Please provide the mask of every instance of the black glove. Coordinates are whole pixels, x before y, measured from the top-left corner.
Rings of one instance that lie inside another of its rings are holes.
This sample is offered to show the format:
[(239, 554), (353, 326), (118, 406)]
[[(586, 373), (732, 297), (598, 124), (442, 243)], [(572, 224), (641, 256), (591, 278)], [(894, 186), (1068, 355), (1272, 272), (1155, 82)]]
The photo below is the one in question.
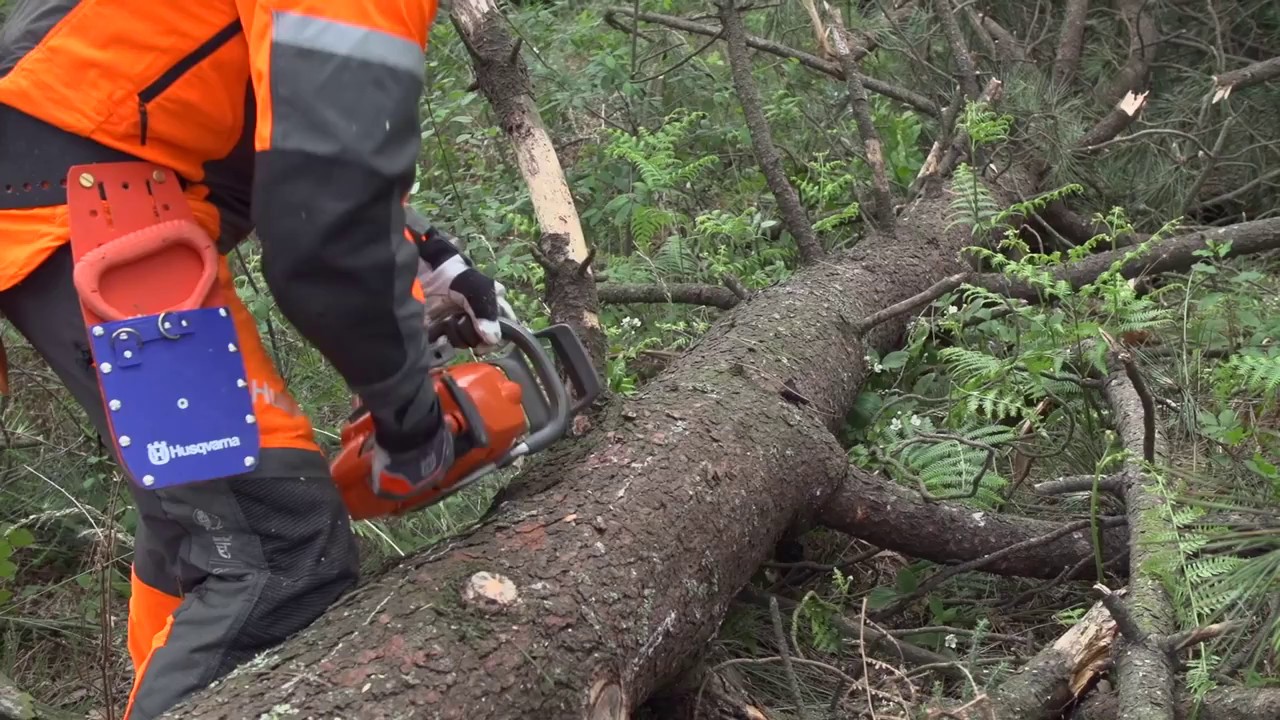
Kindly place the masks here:
[(406, 208), (407, 229), (419, 250), (420, 264), (418, 277), (425, 295), (427, 322), (444, 319), (459, 312), (465, 313), (471, 320), (475, 333), (463, 338), (450, 338), (455, 343), (460, 339), (481, 354), (497, 347), (502, 343), (499, 316), (515, 320), (514, 311), (505, 298), (505, 286), (480, 272), (457, 248), (446, 233), (435, 228), (420, 215)]

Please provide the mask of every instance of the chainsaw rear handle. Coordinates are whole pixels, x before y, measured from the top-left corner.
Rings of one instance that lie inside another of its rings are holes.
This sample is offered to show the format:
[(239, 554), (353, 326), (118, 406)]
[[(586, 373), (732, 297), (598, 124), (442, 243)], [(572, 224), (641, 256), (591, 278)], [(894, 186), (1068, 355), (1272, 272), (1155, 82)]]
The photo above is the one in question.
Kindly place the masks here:
[[(554, 363), (548, 355), (536, 336), (518, 324), (498, 318), (502, 339), (511, 343), (526, 357), (540, 381), (549, 402), (550, 415), (545, 426), (534, 429), (526, 439), (511, 449), (493, 464), (502, 468), (521, 456), (538, 452), (551, 444), (561, 436), (567, 426), (570, 413), (570, 403), (567, 391), (558, 374)], [(466, 315), (457, 315), (431, 323), (427, 328), (428, 342), (434, 342), (441, 337), (460, 337), (458, 325), (472, 322)]]

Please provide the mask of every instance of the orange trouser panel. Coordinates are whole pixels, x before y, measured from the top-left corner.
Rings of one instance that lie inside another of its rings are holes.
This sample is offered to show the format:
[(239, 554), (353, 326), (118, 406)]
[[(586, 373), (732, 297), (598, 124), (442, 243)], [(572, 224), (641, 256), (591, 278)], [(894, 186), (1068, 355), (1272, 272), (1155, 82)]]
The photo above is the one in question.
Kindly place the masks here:
[(172, 615), (182, 602), (182, 598), (168, 594), (145, 583), (137, 576), (136, 571), (131, 571), (131, 596), (129, 602), (127, 644), (135, 672), (133, 684), (129, 696), (125, 715), (127, 719), (148, 662), (154, 650), (165, 644), (172, 622)]

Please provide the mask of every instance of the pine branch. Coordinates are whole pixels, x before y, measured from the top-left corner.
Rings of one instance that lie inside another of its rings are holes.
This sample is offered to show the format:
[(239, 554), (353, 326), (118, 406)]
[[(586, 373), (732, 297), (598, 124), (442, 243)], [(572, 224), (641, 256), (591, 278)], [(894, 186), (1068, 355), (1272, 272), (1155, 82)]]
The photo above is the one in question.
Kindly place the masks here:
[[(766, 39), (746, 34), (746, 46), (778, 56), (796, 60), (804, 66), (839, 80), (845, 80), (844, 71), (838, 63), (829, 61), (812, 54)], [(684, 18), (649, 12), (638, 12), (626, 7), (610, 7), (605, 10), (605, 20), (609, 21), (620, 15), (690, 33), (711, 37), (721, 34), (722, 29)], [(921, 94), (868, 76), (859, 75), (857, 79), (870, 91), (898, 101), (934, 118), (939, 117), (941, 110), (933, 101)]]
[(733, 0), (718, 0), (734, 86), (744, 113), (756, 157), (789, 231), (796, 241), (802, 260), (806, 263), (812, 263), (822, 258), (825, 253), (801, 204), (798, 193), (787, 178), (765, 114), (758, 88), (752, 74), (751, 60), (747, 48), (745, 27)]
[(1070, 85), (1074, 80), (1080, 62), (1086, 26), (1086, 19), (1089, 7), (1089, 0), (1067, 0), (1065, 15), (1060, 33), (1058, 47), (1054, 63), (1054, 80), (1062, 86)]
[(1244, 89), (1259, 84), (1280, 78), (1280, 57), (1276, 57), (1217, 75), (1213, 77), (1214, 89), (1212, 102), (1216, 103), (1226, 98), (1236, 89)]
[(942, 25), (949, 44), (959, 77), (961, 87), (968, 98), (976, 100), (980, 94), (977, 78), (977, 69), (966, 45), (960, 28), (955, 16), (953, 3), (949, 0), (935, 0), (937, 15)]
[(1129, 34), (1128, 60), (1102, 93), (1100, 99), (1109, 104), (1116, 104), (1128, 93), (1137, 93), (1146, 86), (1151, 65), (1155, 58), (1159, 34), (1153, 11), (1154, 5), (1148, 0), (1118, 0), (1117, 4)]
[[(1252, 254), (1280, 248), (1280, 217), (1262, 220), (1246, 222), (1170, 238), (1154, 244), (1120, 267), (1119, 274), (1126, 279), (1149, 275), (1186, 270), (1200, 259), (1194, 252), (1208, 247), (1208, 242), (1230, 243), (1229, 257)], [(1067, 282), (1074, 290), (1094, 281), (1114, 263), (1134, 251), (1128, 247), (1115, 250), (1096, 254), (1081, 261), (1060, 266), (1054, 270), (1054, 280)], [(1000, 274), (992, 273), (975, 277), (972, 284), (1015, 298), (1035, 300), (1040, 297), (1040, 289), (1019, 280), (1014, 280)]]

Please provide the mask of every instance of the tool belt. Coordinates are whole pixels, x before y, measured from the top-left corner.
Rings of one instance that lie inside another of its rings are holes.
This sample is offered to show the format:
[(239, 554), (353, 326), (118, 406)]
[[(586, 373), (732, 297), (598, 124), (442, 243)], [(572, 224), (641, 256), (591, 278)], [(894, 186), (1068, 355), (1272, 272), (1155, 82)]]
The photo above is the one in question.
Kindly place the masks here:
[(79, 164), (136, 161), (136, 157), (58, 128), (6, 105), (0, 104), (0, 174), (0, 211), (56, 206), (67, 204), (66, 179), (68, 168)]

